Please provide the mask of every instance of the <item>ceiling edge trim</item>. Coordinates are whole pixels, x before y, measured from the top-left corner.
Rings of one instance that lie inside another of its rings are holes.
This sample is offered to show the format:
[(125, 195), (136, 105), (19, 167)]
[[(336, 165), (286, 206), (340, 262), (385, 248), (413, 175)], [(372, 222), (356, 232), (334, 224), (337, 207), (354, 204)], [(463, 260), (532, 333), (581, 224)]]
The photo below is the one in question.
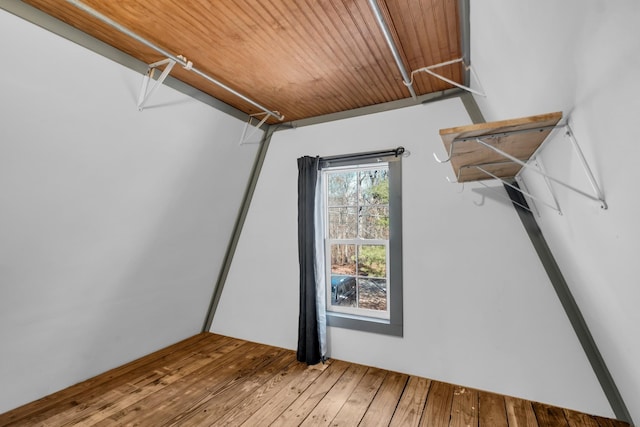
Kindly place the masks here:
[(460, 30), (461, 49), (463, 61), (463, 63), (467, 65), (464, 69), (464, 86), (470, 87), (471, 83), (470, 78), (470, 68), (471, 64), (470, 51), (470, 7), (469, 0), (459, 0), (458, 5), (459, 24)]
[(402, 108), (439, 101), (460, 96), (466, 91), (458, 88), (453, 88), (428, 94), (418, 96), (415, 100), (411, 98), (406, 98), (344, 111), (327, 114), (283, 123), (277, 130), (282, 130), (290, 128), (296, 128), (340, 120)]
[[(141, 78), (146, 72), (149, 65), (97, 39), (75, 28), (64, 22), (20, 1), (10, 0), (0, 0), (0, 8), (14, 15), (98, 54), (141, 74)], [(164, 82), (165, 85), (233, 117), (243, 121), (248, 121), (249, 116), (245, 113), (175, 78), (168, 76)], [(131, 109), (137, 109), (136, 105), (132, 104)]]

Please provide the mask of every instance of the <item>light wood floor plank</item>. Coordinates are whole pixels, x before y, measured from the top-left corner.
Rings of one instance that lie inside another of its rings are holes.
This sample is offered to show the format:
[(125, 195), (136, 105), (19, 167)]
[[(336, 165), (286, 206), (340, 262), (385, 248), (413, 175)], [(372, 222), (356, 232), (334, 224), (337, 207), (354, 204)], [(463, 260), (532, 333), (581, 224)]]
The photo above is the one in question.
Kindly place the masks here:
[(459, 386), (455, 386), (453, 394), (453, 398), (451, 410), (451, 418), (450, 427), (477, 427), (479, 423), (478, 396), (478, 391), (474, 389)]
[(332, 422), (332, 425), (345, 426), (357, 426), (361, 421), (381, 386), (388, 371), (374, 368), (369, 368), (364, 376), (353, 391)]
[(624, 422), (612, 419), (605, 418), (603, 417), (596, 416), (594, 417), (598, 423), (600, 427), (619, 427), (628, 426), (628, 424)]
[(192, 425), (196, 426), (216, 424), (221, 425), (220, 419), (227, 413), (247, 399), (253, 398), (253, 393), (266, 382), (285, 369), (295, 361), (295, 357), (292, 353), (282, 349), (268, 363), (264, 363), (251, 374), (239, 379), (232, 385), (215, 393), (209, 393), (206, 399), (196, 406), (189, 408), (174, 417), (164, 425), (175, 426)]
[[(112, 426), (115, 422), (121, 425), (130, 424), (159, 426), (171, 420), (173, 415), (183, 412), (184, 406), (191, 407), (198, 404), (206, 398), (208, 394), (226, 386), (230, 382), (242, 374), (251, 373), (251, 363), (274, 351), (257, 344), (249, 343), (242, 346), (240, 351), (231, 352), (215, 360), (206, 366), (186, 375), (164, 388), (163, 393), (156, 393), (139, 400), (134, 401), (124, 409), (104, 420), (94, 425), (99, 426)], [(241, 357), (240, 352), (251, 357)]]
[[(332, 368), (341, 372), (345, 370), (347, 365), (345, 362), (333, 361), (329, 361), (328, 365), (323, 365), (321, 370), (317, 367), (306, 367), (302, 373), (297, 378), (293, 379), (289, 385), (284, 387), (248, 418), (242, 425), (243, 427), (262, 426), (266, 426), (270, 425), (288, 409), (296, 400), (300, 400), (303, 394), (325, 370)], [(301, 363), (300, 366), (306, 366)]]
[(312, 367), (297, 362), (293, 351), (207, 333), (198, 335), (29, 404), (0, 415), (0, 426), (150, 426), (154, 427), (223, 425), (228, 426), (297, 426), (301, 425), (364, 426), (447, 426), (451, 427), (508, 426), (628, 427), (627, 423), (439, 382), (427, 379), (335, 360)]
[(600, 427), (598, 423), (594, 417), (590, 415), (569, 410), (565, 409), (564, 411), (565, 417), (570, 427)]
[(328, 426), (343, 406), (351, 394), (355, 389), (369, 368), (365, 366), (352, 364), (315, 407), (300, 425), (305, 427), (316, 426)]
[(538, 427), (538, 423), (531, 402), (521, 399), (510, 397), (505, 397), (505, 402), (507, 413), (508, 422), (510, 427)]
[(376, 395), (360, 423), (361, 426), (374, 427), (380, 427), (389, 425), (394, 414), (398, 403), (409, 378), (409, 375), (393, 372), (389, 372), (386, 376)]
[[(198, 334), (146, 356), (110, 370), (102, 374), (22, 406), (4, 414), (0, 414), (0, 426), (11, 426), (13, 420), (21, 420), (28, 419), (35, 424), (56, 414), (78, 407), (87, 395), (99, 395), (100, 390), (120, 386), (129, 382), (129, 375), (138, 373), (149, 374), (148, 365), (160, 361), (169, 361), (174, 358), (178, 358), (192, 351), (197, 350), (201, 343), (209, 338), (209, 334)], [(233, 339), (223, 337), (229, 341)]]
[[(251, 395), (245, 397), (241, 403), (230, 409), (221, 417), (216, 422), (221, 425), (241, 425), (257, 412), (274, 400), (279, 392), (292, 386), (295, 380), (302, 376), (307, 367), (303, 364), (295, 361), (295, 353), (289, 352), (292, 362), (259, 387), (253, 391)], [(258, 425), (258, 423), (254, 423), (251, 425)]]
[(313, 410), (345, 372), (349, 368), (349, 363), (339, 363), (339, 361), (335, 361), (296, 399), (272, 424), (276, 426), (296, 426), (301, 424)]
[(429, 379), (411, 376), (398, 403), (396, 411), (391, 421), (390, 426), (396, 427), (411, 426), (418, 426), (426, 403), (427, 396), (431, 382)]
[(432, 381), (428, 394), (425, 408), (420, 425), (424, 427), (445, 427), (449, 426), (451, 415), (454, 389), (454, 385), (437, 381)]
[(536, 402), (532, 402), (532, 405), (535, 412), (538, 423), (540, 427), (569, 427), (563, 411), (561, 408), (554, 407), (544, 404)]
[(506, 412), (504, 396), (479, 390), (479, 427), (508, 427), (508, 422)]
[(221, 339), (219, 340), (200, 341), (196, 350), (189, 353), (175, 352), (170, 356), (155, 360), (147, 369), (138, 369), (128, 372), (126, 383), (118, 382), (105, 383), (94, 390), (83, 399), (83, 403), (69, 410), (59, 412), (55, 415), (47, 418), (48, 423), (55, 424), (63, 420), (67, 423), (92, 425), (147, 397), (158, 393), (163, 389), (186, 375), (198, 371), (224, 355), (242, 346), (246, 342)]

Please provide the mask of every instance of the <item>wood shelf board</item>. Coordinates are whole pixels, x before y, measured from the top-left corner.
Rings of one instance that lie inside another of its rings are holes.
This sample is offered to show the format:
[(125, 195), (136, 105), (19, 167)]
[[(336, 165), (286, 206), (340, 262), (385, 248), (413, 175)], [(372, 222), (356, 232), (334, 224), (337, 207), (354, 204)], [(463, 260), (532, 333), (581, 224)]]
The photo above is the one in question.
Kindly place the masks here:
[[(454, 144), (451, 163), (459, 182), (465, 182), (492, 178), (473, 166), (478, 165), (487, 165), (486, 170), (503, 179), (512, 178), (520, 171), (521, 166), (516, 163), (510, 162), (503, 156), (477, 142), (476, 138), (481, 137), (484, 142), (523, 161), (528, 160), (545, 140), (562, 117), (562, 111), (545, 114), (501, 121), (463, 126), (445, 129), (441, 129), (440, 133), (446, 152), (449, 153), (451, 145)], [(532, 129), (550, 127), (538, 131)]]

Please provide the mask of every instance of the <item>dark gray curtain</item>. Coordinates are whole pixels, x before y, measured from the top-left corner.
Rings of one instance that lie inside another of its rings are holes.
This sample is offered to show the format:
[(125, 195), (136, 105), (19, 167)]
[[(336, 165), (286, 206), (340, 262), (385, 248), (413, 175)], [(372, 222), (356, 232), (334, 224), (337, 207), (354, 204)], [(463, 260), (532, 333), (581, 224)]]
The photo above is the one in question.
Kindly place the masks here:
[(298, 159), (298, 233), (300, 276), (300, 303), (297, 360), (312, 365), (321, 362), (321, 354), (318, 330), (316, 298), (315, 246), (314, 238), (315, 230), (314, 211), (316, 186), (319, 162), (319, 158), (306, 156)]

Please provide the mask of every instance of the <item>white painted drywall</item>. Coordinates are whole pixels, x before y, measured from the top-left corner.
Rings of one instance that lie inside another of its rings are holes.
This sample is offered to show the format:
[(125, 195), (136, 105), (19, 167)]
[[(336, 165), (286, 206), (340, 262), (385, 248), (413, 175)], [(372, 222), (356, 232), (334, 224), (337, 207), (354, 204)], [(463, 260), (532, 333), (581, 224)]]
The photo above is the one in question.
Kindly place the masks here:
[[(640, 422), (640, 338), (640, 262), (640, 227), (638, 223), (640, 208), (637, 187), (640, 176), (637, 159), (640, 155), (636, 126), (640, 115), (640, 3), (634, 0), (606, 1), (601, 0), (529, 1), (491, 0), (471, 3), (472, 60), (488, 96), (477, 99), (488, 120), (498, 120), (562, 110), (569, 118), (578, 141), (597, 179), (603, 188), (610, 209), (602, 210), (597, 203), (553, 184), (563, 215), (541, 206), (538, 221), (634, 420)], [(591, 191), (582, 167), (568, 140), (559, 135), (548, 143), (540, 158), (548, 172), (585, 191)], [(525, 174), (525, 182), (536, 194), (550, 198), (550, 193), (535, 175)]]
[(200, 332), (256, 151), (256, 145), (237, 146), (244, 123), (164, 86), (156, 90), (145, 112), (137, 112), (136, 101), (141, 75), (0, 10), (0, 115), (0, 413)]
[(508, 203), (481, 187), (470, 185), (460, 194), (459, 187), (445, 182), (445, 176), (451, 176), (451, 166), (437, 164), (432, 157), (432, 151), (444, 155), (438, 132), (439, 128), (468, 124), (470, 120), (458, 99), (301, 128), (276, 132), (271, 143), (212, 328), (215, 332), (293, 349), (297, 347), (298, 294), (297, 221), (297, 158), (303, 155), (332, 155), (391, 148), (402, 145), (412, 153), (403, 162), (404, 290), (404, 338), (399, 338), (329, 327), (330, 357), (366, 364), (605, 415), (612, 413), (514, 209)]

